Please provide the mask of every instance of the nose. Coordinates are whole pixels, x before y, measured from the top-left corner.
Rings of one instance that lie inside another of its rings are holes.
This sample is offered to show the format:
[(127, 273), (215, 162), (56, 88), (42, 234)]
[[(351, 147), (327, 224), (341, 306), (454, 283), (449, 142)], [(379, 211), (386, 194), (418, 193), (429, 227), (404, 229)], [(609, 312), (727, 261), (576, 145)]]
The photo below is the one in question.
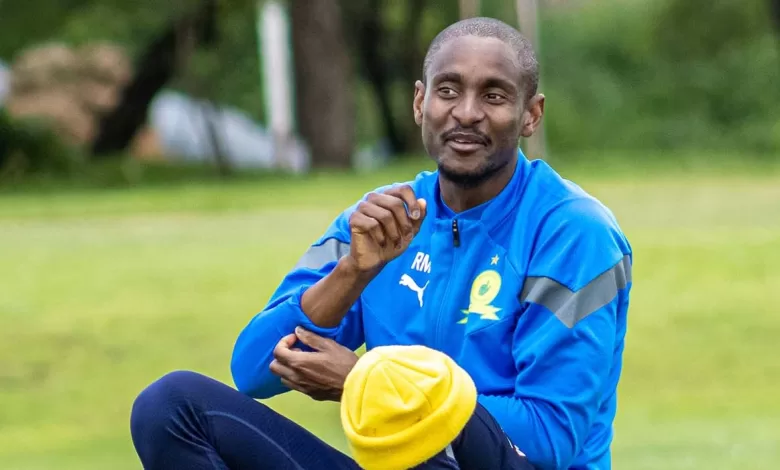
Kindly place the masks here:
[(452, 115), (459, 124), (463, 127), (470, 127), (484, 119), (484, 110), (477, 96), (472, 93), (467, 93), (462, 96), (455, 105), (452, 111)]

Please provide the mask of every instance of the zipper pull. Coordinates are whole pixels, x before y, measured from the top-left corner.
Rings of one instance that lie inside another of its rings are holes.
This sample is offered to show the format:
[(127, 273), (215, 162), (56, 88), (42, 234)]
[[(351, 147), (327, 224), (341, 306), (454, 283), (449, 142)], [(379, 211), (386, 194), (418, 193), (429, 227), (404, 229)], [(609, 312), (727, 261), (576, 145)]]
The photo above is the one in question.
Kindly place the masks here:
[(460, 245), (460, 236), (458, 226), (457, 219), (453, 219), (452, 224), (453, 243), (455, 247), (459, 247)]

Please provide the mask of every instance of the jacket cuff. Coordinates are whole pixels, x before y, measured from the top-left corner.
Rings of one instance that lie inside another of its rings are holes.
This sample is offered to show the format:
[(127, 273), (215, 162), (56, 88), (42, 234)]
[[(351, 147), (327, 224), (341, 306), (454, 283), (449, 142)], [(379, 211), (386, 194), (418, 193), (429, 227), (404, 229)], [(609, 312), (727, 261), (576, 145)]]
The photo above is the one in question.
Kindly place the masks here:
[(318, 326), (313, 323), (302, 309), (301, 304), (301, 299), (304, 293), (310, 286), (301, 286), (291, 298), (291, 305), (296, 315), (295, 324), (293, 327), (293, 331), (296, 326), (300, 326), (316, 334), (327, 338), (334, 339), (340, 334), (343, 328), (344, 319), (337, 326), (328, 328)]

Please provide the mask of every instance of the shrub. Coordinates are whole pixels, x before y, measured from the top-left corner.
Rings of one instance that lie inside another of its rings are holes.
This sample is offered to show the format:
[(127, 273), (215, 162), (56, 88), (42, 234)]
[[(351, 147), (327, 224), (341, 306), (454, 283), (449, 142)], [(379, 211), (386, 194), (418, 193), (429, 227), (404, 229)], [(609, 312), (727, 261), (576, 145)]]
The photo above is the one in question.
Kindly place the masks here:
[(11, 179), (32, 173), (48, 173), (65, 174), (73, 172), (84, 162), (84, 155), (62, 143), (51, 129), (45, 122), (37, 120), (14, 120), (0, 108), (0, 179)]
[(594, 149), (660, 149), (737, 150), (742, 152), (780, 154), (777, 120), (780, 105), (780, 59), (763, 0), (726, 0), (712, 3), (707, 0), (669, 0), (656, 2), (611, 2), (548, 12), (541, 27), (542, 40), (541, 59), (544, 93), (548, 96), (547, 133), (552, 151), (567, 152)]

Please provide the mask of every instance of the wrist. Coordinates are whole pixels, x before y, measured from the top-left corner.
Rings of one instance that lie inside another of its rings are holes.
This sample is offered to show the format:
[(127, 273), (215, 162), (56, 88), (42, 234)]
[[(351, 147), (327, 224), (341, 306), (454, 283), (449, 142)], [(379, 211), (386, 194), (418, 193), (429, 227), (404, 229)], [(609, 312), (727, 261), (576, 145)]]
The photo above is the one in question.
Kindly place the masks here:
[(338, 275), (356, 286), (363, 287), (370, 283), (377, 274), (381, 271), (381, 267), (369, 269), (361, 269), (355, 259), (348, 255), (346, 255), (339, 260), (334, 271), (338, 273)]

